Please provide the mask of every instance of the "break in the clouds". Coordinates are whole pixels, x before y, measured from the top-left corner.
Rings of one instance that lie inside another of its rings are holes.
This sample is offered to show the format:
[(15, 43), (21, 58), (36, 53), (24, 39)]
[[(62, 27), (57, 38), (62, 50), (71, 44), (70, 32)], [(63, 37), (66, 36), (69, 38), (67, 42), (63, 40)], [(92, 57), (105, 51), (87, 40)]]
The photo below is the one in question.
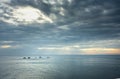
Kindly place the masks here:
[(119, 46), (120, 40), (120, 4), (119, 6), (120, 1), (118, 0), (66, 0), (1, 0), (0, 3), (0, 54), (3, 55), (11, 55), (38, 54), (120, 54), (120, 44)]

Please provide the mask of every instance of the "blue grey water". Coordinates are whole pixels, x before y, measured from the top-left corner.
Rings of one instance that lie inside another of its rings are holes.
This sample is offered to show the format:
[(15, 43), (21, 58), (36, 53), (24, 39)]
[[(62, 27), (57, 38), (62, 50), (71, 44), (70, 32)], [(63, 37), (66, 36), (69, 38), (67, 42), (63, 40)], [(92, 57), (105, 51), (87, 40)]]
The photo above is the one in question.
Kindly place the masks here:
[(59, 56), (50, 56), (50, 58), (46, 58), (46, 56), (44, 56), (41, 58), (40, 59), (36, 56), (32, 56), (31, 59), (24, 59), (20, 56), (1, 56), (0, 59), (0, 79), (119, 79), (120, 77), (120, 56), (100, 55), (95, 56), (73, 55), (68, 55), (64, 56), (63, 55)]

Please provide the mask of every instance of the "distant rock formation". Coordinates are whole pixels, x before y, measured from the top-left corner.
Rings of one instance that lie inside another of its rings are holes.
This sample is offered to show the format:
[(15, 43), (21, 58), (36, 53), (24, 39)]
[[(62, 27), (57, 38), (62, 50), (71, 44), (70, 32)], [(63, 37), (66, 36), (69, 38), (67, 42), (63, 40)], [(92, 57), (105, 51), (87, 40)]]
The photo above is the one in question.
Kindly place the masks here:
[(40, 55), (39, 58), (42, 58)]
[(47, 58), (51, 58), (49, 57), (47, 56)]
[(28, 57), (29, 60), (31, 57)]
[(23, 57), (23, 59), (26, 59), (26, 57)]
[[(42, 59), (46, 58), (49, 59), (51, 57), (47, 56), (45, 57), (39, 56), (38, 58), (40, 59), (44, 58)], [(29, 56), (27, 57), (23, 57), (23, 59), (33, 59)], [(36, 59), (37, 59), (37, 58), (33, 58)]]

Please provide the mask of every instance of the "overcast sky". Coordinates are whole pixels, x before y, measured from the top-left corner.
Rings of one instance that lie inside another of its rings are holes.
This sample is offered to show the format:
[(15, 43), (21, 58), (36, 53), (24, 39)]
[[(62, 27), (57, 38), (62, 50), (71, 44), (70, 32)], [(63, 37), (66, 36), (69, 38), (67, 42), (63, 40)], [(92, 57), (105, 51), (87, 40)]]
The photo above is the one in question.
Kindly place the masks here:
[(120, 0), (0, 0), (0, 55), (58, 55), (69, 54), (67, 55), (76, 54), (88, 54), (120, 54)]

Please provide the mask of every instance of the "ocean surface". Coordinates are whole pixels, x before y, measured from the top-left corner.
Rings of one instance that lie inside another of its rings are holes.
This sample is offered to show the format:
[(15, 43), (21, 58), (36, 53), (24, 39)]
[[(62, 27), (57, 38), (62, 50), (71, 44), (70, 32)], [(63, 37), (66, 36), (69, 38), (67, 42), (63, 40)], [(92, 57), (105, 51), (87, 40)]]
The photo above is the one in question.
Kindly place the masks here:
[(29, 56), (32, 58), (28, 59), (23, 59), (23, 56), (0, 56), (0, 79), (120, 79), (120, 56), (100, 55), (95, 56), (75, 55), (62, 55), (60, 56), (49, 56), (49, 58), (46, 57), (48, 56), (42, 56), (42, 58), (40, 58), (37, 56)]

